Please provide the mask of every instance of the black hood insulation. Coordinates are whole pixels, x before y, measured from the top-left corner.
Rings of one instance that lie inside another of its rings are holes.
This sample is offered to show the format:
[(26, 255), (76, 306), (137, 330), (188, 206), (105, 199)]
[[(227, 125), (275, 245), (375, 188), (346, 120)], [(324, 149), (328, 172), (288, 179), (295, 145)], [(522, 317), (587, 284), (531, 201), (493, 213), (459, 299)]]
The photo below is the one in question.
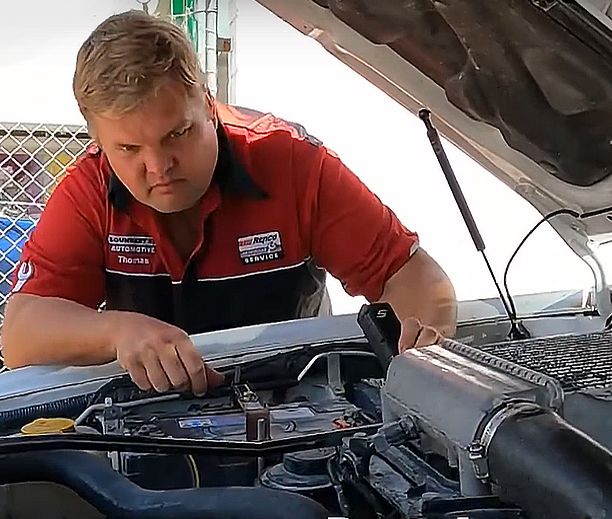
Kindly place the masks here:
[(443, 88), (449, 101), (473, 119), (490, 124), (499, 130), (510, 147), (526, 155), (555, 177), (575, 186), (590, 186), (606, 178), (612, 170), (612, 126), (608, 123), (612, 117), (612, 54), (611, 31), (572, 0), (534, 1), (489, 0), (485, 2), (466, 0), (441, 1), (427, 0), (384, 1), (358, 0), (312, 0), (375, 44), (387, 46)]

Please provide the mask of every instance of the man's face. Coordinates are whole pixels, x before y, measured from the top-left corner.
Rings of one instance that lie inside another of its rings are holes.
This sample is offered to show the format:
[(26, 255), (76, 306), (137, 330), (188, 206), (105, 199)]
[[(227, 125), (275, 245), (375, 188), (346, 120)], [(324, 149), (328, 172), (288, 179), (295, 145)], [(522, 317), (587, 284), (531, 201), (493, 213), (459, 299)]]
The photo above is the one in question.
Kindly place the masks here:
[(193, 207), (209, 187), (218, 156), (218, 144), (211, 100), (204, 92), (189, 93), (179, 83), (169, 83), (158, 90), (156, 96), (144, 102), (136, 109), (128, 114), (115, 117), (111, 115), (91, 115), (90, 122), (98, 143), (105, 153), (116, 175), (138, 201), (163, 213), (176, 213)]

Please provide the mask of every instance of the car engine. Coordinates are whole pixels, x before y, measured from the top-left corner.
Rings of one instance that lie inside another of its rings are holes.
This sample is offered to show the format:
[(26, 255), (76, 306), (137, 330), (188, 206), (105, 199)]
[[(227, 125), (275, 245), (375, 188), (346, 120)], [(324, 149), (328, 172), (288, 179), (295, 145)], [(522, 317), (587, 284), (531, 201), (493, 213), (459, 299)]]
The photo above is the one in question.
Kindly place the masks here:
[[(228, 383), (201, 397), (180, 393), (156, 394), (139, 391), (124, 377), (112, 379), (84, 399), (36, 409), (37, 419), (25, 409), (0, 414), (2, 433), (0, 469), (3, 485), (44, 481), (69, 488), (76, 495), (64, 501), (85, 500), (91, 507), (87, 513), (45, 510), (46, 517), (284, 517), (417, 518), (612, 518), (612, 436), (609, 425), (612, 375), (612, 335), (608, 332), (558, 336), (471, 346), (455, 341), (390, 355), (398, 328), (384, 323), (390, 316), (374, 309), (381, 322), (365, 330), (363, 338), (294, 348), (254, 361), (235, 363), (224, 371)], [(33, 488), (13, 492), (13, 502), (22, 501), (7, 517), (26, 517)], [(40, 433), (41, 420), (71, 419), (73, 427), (58, 434)]]
[(77, 424), (85, 424), (105, 433), (137, 437), (264, 443), (271, 440), (291, 447), (312, 436), (324, 447), (313, 450), (253, 458), (236, 456), (194, 456), (187, 459), (182, 455), (137, 454), (125, 453), (113, 457), (115, 468), (143, 487), (156, 489), (181, 488), (197, 485), (214, 487), (225, 486), (249, 486), (255, 483), (271, 488), (308, 491), (330, 486), (327, 475), (327, 463), (334, 451), (334, 432), (358, 430), (373, 431), (380, 422), (380, 379), (357, 381), (345, 390), (338, 371), (337, 386), (334, 380), (334, 366), (341, 367), (342, 354), (330, 353), (320, 362), (327, 365), (328, 373), (301, 377), (298, 385), (248, 383), (232, 383), (229, 387), (203, 399), (181, 398), (179, 394), (126, 401), (115, 392), (116, 404), (111, 396), (101, 405), (77, 420)]

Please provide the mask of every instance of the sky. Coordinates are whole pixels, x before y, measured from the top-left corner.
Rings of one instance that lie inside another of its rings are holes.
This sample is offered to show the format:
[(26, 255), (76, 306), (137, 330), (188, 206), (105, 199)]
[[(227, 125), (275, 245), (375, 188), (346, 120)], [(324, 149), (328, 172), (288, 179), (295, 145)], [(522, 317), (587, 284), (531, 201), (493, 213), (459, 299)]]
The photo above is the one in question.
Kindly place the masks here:
[[(495, 296), (496, 292), (481, 255), (475, 249), (425, 134), (423, 123), (384, 93), (337, 60), (315, 41), (303, 35), (252, 0), (237, 0), (238, 10), (236, 52), (237, 68), (236, 103), (298, 122), (337, 153), (348, 167), (411, 229), (419, 233), (421, 244), (441, 265), (453, 281), (459, 300)], [(81, 42), (98, 23), (114, 12), (140, 7), (136, 0), (65, 0), (58, 2), (30, 0), (26, 24), (21, 3), (3, 2), (0, 24), (0, 122), (83, 123), (72, 96), (71, 83), (75, 57)], [(460, 151), (444, 141), (447, 153), (487, 246), (486, 250), (495, 271), (501, 278), (506, 262), (523, 236), (541, 216), (530, 205)], [(590, 271), (548, 225), (536, 232), (519, 254), (510, 272), (510, 290), (516, 294), (571, 288), (582, 288), (593, 283)], [(341, 313), (356, 311), (364, 301), (345, 294), (337, 281), (332, 279), (329, 284), (334, 312)]]

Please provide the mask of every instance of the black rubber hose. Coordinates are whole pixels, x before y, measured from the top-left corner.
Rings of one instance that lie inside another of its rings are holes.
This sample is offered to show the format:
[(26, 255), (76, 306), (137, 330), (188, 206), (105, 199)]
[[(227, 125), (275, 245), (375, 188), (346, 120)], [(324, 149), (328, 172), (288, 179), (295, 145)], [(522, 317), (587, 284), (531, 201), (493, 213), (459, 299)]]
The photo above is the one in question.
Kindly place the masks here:
[(73, 416), (79, 414), (89, 403), (94, 394), (87, 394), (59, 400), (42, 404), (37, 404), (22, 408), (13, 409), (0, 412), (0, 431), (14, 430), (31, 421), (42, 416), (47, 417), (60, 417)]
[(500, 494), (522, 508), (528, 516), (534, 519), (612, 519), (612, 453), (569, 424), (556, 414), (545, 409), (536, 413), (511, 416), (504, 421), (494, 434), (488, 453), (489, 470), (492, 478), (499, 486)]
[(293, 519), (327, 519), (328, 512), (317, 503), (298, 494), (262, 488), (200, 488), (162, 491), (143, 489), (112, 469), (107, 459), (82, 451), (52, 451), (48, 452), (23, 453), (0, 456), (0, 484), (40, 481), (51, 482), (63, 485), (71, 489), (107, 517), (114, 519), (134, 518), (145, 519), (284, 519), (289, 516)]

